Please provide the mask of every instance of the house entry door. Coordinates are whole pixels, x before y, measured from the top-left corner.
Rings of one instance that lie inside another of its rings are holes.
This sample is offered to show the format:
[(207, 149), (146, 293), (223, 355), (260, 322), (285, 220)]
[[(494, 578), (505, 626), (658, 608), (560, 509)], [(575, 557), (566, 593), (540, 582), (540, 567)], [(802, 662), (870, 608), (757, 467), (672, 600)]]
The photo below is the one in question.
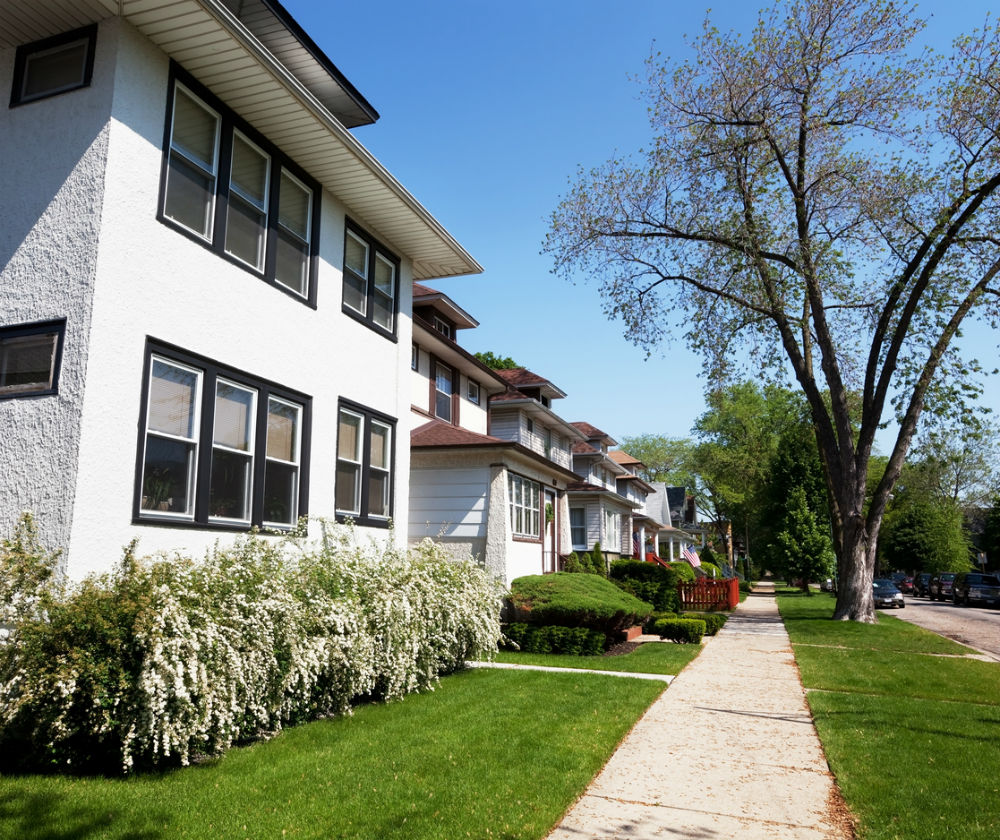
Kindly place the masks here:
[(543, 573), (554, 572), (558, 570), (556, 499), (556, 495), (553, 491), (546, 489), (544, 495), (543, 519), (544, 523), (543, 550)]

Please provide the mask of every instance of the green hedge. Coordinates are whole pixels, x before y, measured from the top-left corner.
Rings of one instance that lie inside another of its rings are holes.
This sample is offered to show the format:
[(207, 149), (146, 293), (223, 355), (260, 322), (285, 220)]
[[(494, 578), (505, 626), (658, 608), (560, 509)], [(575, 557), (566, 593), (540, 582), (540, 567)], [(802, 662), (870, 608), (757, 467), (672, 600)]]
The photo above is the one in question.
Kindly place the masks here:
[(611, 581), (628, 593), (652, 604), (656, 611), (676, 611), (680, 606), (677, 585), (680, 579), (677, 571), (671, 568), (666, 568), (656, 563), (649, 563), (637, 560), (626, 559), (616, 561), (611, 564), (610, 577)]
[(534, 625), (521, 622), (507, 624), (504, 629), (505, 640), (502, 646), (508, 649), (519, 650), (530, 653), (547, 653), (577, 655), (602, 655), (606, 645), (606, 636), (602, 632), (584, 627), (569, 627), (554, 625)]
[(728, 617), (726, 613), (710, 612), (712, 613), (690, 612), (685, 612), (679, 616), (680, 618), (691, 619), (699, 619), (704, 621), (706, 625), (706, 635), (713, 636), (724, 626)]
[(677, 561), (669, 563), (670, 568), (674, 570), (678, 575), (681, 581), (694, 581), (696, 577), (695, 571), (691, 565), (685, 561)]
[(653, 632), (663, 638), (679, 643), (699, 644), (706, 632), (706, 623), (700, 619), (676, 618), (678, 619), (662, 618), (655, 621), (653, 625)]
[(512, 620), (537, 625), (556, 625), (570, 627), (586, 627), (600, 631), (612, 639), (627, 628), (641, 623), (653, 610), (651, 605), (621, 590), (608, 580), (597, 575), (561, 573), (527, 576), (513, 580), (508, 598)]

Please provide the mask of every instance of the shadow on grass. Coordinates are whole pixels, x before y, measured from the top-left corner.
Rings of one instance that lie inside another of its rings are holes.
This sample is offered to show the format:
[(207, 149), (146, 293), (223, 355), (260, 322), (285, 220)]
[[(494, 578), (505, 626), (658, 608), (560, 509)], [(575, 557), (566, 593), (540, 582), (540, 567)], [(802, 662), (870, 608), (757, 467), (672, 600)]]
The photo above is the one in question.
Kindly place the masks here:
[[(153, 829), (121, 811), (111, 810), (97, 804), (85, 807), (71, 805), (66, 796), (51, 791), (43, 792), (18, 791), (0, 794), (0, 837), (22, 840), (79, 840), (107, 836), (110, 832), (122, 840), (158, 840), (166, 836), (163, 831)], [(163, 814), (158, 821), (165, 826), (169, 818)]]

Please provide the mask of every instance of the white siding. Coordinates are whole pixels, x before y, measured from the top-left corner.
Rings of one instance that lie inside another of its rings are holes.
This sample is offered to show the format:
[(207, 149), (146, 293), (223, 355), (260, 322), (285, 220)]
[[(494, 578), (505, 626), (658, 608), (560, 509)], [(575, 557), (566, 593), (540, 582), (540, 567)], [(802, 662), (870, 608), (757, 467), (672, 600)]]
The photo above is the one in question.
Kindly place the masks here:
[(489, 469), (484, 467), (461, 469), (438, 469), (416, 468), (410, 472), (410, 514), (408, 535), (411, 540), (439, 536), (473, 538), (486, 536), (486, 508), (489, 483)]

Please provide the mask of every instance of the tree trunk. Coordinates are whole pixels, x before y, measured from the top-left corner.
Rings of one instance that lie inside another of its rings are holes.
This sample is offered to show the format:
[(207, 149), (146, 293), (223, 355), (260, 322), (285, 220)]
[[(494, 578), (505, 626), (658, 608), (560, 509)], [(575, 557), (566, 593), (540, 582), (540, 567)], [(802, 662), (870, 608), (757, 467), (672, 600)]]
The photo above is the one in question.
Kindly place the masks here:
[(875, 563), (875, 540), (869, 538), (862, 518), (858, 514), (845, 524), (841, 550), (838, 554), (837, 600), (833, 618), (837, 620), (847, 620), (868, 623), (876, 623), (872, 585)]

